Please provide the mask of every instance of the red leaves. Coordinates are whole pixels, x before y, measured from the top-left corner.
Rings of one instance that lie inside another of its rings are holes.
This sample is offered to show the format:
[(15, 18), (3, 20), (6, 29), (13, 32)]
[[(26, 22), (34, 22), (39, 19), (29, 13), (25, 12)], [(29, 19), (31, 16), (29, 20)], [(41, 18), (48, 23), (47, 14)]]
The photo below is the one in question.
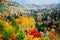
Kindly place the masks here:
[(3, 40), (1, 37), (0, 40)]
[(12, 40), (17, 40), (15, 36), (14, 37), (13, 35)]
[(25, 30), (25, 33), (30, 35), (31, 34), (31, 30)]
[(25, 33), (31, 35), (33, 35), (35, 37), (41, 37), (41, 36), (40, 32), (34, 29), (35, 30), (25, 30)]
[(34, 37), (41, 37), (41, 36), (40, 32), (34, 29), (34, 30), (31, 31), (31, 35), (34, 35)]

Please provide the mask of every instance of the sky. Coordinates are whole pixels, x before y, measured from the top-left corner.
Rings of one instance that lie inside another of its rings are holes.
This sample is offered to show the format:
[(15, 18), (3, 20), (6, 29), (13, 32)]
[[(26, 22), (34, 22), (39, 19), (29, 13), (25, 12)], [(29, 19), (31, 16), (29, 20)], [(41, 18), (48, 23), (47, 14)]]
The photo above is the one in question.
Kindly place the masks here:
[(19, 3), (20, 4), (24, 5), (31, 4), (41, 5), (46, 4), (58, 3), (60, 3), (60, 0), (14, 0), (14, 1)]

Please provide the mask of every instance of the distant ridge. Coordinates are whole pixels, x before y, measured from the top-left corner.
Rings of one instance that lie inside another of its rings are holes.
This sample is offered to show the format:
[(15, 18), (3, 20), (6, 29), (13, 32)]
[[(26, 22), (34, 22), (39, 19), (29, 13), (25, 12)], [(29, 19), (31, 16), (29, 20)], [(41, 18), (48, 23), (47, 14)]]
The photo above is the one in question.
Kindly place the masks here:
[(42, 7), (42, 6), (46, 7), (50, 6), (51, 7), (57, 6), (60, 7), (60, 3), (54, 3), (52, 4), (46, 4), (40, 5), (32, 4), (28, 4), (25, 6), (36, 7), (40, 7), (38, 6)]

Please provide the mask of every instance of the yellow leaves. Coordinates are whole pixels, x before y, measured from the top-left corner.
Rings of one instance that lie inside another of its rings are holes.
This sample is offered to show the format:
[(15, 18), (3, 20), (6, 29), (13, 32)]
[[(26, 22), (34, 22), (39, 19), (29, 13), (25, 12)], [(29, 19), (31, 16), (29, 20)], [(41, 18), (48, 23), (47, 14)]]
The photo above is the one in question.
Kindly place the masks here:
[(0, 18), (0, 23), (2, 21)]
[(33, 35), (27, 35), (26, 38), (26, 40), (40, 40), (40, 38), (33, 38)]
[(14, 33), (13, 36), (16, 37), (17, 37), (19, 33)]
[(44, 33), (42, 32), (39, 33), (43, 36), (44, 36)]
[(1, 15), (0, 17), (1, 21), (3, 19)]
[(23, 14), (22, 16), (18, 16), (20, 17), (15, 20), (20, 23), (20, 27), (23, 29), (31, 29), (29, 30), (35, 29), (35, 19), (32, 17), (28, 17), (27, 15)]
[(16, 19), (17, 22), (19, 22), (19, 19)]
[(26, 40), (33, 40), (33, 35), (27, 35), (26, 38)]
[(40, 38), (35, 38), (32, 40), (40, 40)]
[(43, 18), (43, 17), (41, 13), (39, 15), (38, 13), (37, 20), (39, 20)]
[(26, 40), (42, 40), (39, 38), (34, 38), (33, 35), (27, 35), (26, 38)]
[(0, 23), (3, 24), (4, 27), (6, 28), (10, 27), (10, 24), (9, 23), (2, 20), (0, 20)]
[(56, 36), (52, 36), (51, 35), (50, 40), (58, 40), (60, 39)]
[(56, 30), (52, 28), (51, 31), (52, 32), (54, 33), (55, 31)]
[(59, 39), (55, 32), (55, 29), (52, 28), (50, 32), (49, 31), (50, 36), (50, 40), (59, 40)]
[(9, 27), (11, 25), (7, 22), (3, 25), (5, 25), (5, 27)]
[(31, 17), (29, 18), (31, 25), (33, 25), (31, 24), (35, 25), (35, 19)]
[(49, 31), (46, 31), (46, 34), (49, 35)]

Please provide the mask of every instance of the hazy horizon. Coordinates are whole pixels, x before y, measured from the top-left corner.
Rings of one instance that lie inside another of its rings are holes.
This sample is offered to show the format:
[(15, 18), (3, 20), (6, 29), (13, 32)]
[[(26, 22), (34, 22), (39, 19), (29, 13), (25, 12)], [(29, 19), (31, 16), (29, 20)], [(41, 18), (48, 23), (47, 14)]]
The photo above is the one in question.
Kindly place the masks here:
[(22, 5), (33, 4), (39, 5), (48, 4), (59, 3), (60, 3), (60, 0), (15, 0), (13, 1), (17, 2)]

